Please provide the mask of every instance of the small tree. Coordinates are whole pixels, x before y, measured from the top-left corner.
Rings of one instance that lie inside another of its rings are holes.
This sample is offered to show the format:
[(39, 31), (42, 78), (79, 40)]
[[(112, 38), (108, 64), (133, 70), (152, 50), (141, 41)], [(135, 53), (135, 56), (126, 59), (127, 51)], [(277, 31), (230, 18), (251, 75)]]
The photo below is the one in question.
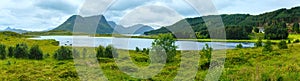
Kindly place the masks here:
[(283, 40), (278, 44), (278, 48), (281, 49), (287, 49), (288, 47), (286, 43), (287, 42)]
[(262, 47), (263, 46), (262, 43), (262, 39), (260, 37), (257, 42), (255, 44), (256, 47)]
[(28, 48), (27, 44), (23, 43), (21, 44), (17, 44), (15, 50), (14, 49), (14, 54), (13, 54), (15, 58), (28, 58)]
[(43, 58), (43, 54), (41, 50), (38, 45), (35, 45), (31, 47), (30, 52), (28, 56), (30, 56), (27, 58), (31, 59), (42, 60)]
[(2, 44), (0, 44), (0, 59), (6, 59), (6, 46)]
[(97, 58), (104, 57), (105, 57), (105, 47), (100, 45), (96, 50), (97, 52), (96, 56)]
[(288, 41), (288, 44), (292, 43), (291, 42), (290, 38)]
[(208, 44), (205, 44), (205, 48), (204, 46), (203, 49), (201, 51), (204, 55), (206, 58), (211, 59), (212, 50), (214, 50), (210, 47), (209, 46)]
[(259, 28), (255, 27), (254, 30), (255, 33), (259, 33)]
[(109, 58), (114, 58), (113, 54), (116, 54), (116, 50), (115, 49), (112, 45), (108, 45), (105, 49), (105, 53), (104, 57)]
[(270, 40), (267, 40), (267, 41), (263, 47), (263, 50), (261, 51), (266, 52), (272, 52), (273, 51), (272, 44)]
[(54, 58), (58, 60), (65, 60), (72, 59), (72, 51), (70, 50), (71, 49), (63, 46), (62, 46), (57, 50), (55, 51)]
[(297, 39), (292, 43), (299, 43), (300, 41), (299, 39)]
[(294, 23), (293, 27), (293, 31), (297, 33), (300, 33), (299, 24), (298, 23)]
[(152, 48), (158, 46), (162, 47), (166, 52), (167, 56), (167, 62), (171, 62), (175, 60), (174, 57), (175, 59), (176, 54), (176, 50), (177, 46), (175, 45), (175, 41), (176, 41), (172, 34), (160, 34), (157, 39), (154, 40), (154, 42), (152, 42)]
[(9, 47), (8, 50), (8, 57), (12, 58), (14, 55), (14, 47)]
[(235, 47), (239, 49), (244, 47), (243, 46), (242, 44), (241, 44), (239, 44)]
[(140, 50), (137, 46), (135, 51), (137, 52), (141, 51)]

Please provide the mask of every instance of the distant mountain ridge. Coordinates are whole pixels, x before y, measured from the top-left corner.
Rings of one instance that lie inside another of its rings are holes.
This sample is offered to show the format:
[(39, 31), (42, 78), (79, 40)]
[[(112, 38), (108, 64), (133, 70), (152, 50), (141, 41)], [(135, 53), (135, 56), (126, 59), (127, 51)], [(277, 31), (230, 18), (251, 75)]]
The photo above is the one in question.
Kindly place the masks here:
[(140, 24), (136, 24), (138, 25), (128, 26), (130, 27), (125, 27), (121, 25), (117, 25), (113, 28), (115, 28), (115, 31), (119, 32), (121, 34), (144, 34), (144, 33), (155, 29), (151, 27), (146, 25)]
[[(71, 31), (75, 30), (73, 28), (75, 25), (76, 23), (76, 26), (80, 26), (78, 27), (74, 27), (77, 29), (75, 29), (76, 32), (91, 33), (96, 32), (98, 34), (108, 34), (113, 32), (113, 28), (110, 27), (110, 26), (103, 15), (92, 16), (88, 17), (83, 17), (79, 15), (74, 15), (69, 18), (69, 19), (59, 26), (57, 28), (53, 29), (53, 31), (62, 30), (67, 31)], [(96, 27), (98, 28), (95, 28)]]
[(21, 34), (23, 33), (30, 32), (30, 31), (19, 29), (17, 29), (8, 27), (5, 29), (0, 31), (9, 31)]
[[(285, 22), (286, 23), (299, 23), (300, 21), (300, 7), (293, 7), (295, 8), (287, 9), (283, 8), (272, 12), (268, 12), (263, 14), (258, 15), (240, 14), (233, 14), (227, 15), (229, 14), (217, 15), (217, 16), (221, 16), (223, 23), (226, 26), (224, 27), (231, 26), (237, 26), (241, 27), (245, 26), (258, 27), (262, 27), (267, 26), (273, 23)], [(147, 32), (144, 33), (148, 35), (154, 34), (169, 33), (172, 31), (167, 30), (171, 28), (176, 30), (171, 32), (175, 32), (178, 31), (182, 32), (183, 27), (187, 27), (185, 26), (187, 25), (191, 26), (194, 31), (194, 32), (198, 32), (203, 33), (203, 35), (208, 33), (205, 21), (201, 18), (205, 17), (208, 18), (212, 17), (212, 18), (216, 16), (216, 15), (212, 15), (208, 16), (199, 17), (191, 18), (187, 18), (179, 21), (172, 25), (160, 28), (161, 29), (154, 30)]]
[[(110, 34), (114, 33), (123, 34), (142, 34), (145, 32), (149, 31), (154, 30), (152, 27), (144, 25), (141, 24), (128, 27), (124, 27), (120, 25), (117, 25), (115, 22), (111, 21), (107, 21), (105, 17), (102, 15), (86, 17), (83, 17), (79, 15), (74, 15), (69, 18), (62, 24), (58, 26), (59, 27), (53, 29), (52, 31), (60, 31), (60, 30), (73, 32), (74, 30), (73, 28), (75, 25), (79, 27), (74, 27), (76, 28), (76, 32), (91, 33), (95, 32), (96, 30), (96, 34)], [(93, 27), (97, 27), (96, 29)], [(96, 23), (98, 24), (95, 24)]]

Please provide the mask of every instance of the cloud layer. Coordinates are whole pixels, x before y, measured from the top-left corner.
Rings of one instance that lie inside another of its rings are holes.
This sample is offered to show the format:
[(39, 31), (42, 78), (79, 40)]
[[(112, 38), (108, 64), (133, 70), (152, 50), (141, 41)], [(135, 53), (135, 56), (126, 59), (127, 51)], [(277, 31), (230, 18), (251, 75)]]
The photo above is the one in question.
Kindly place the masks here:
[[(96, 8), (90, 8), (88, 7), (84, 9), (87, 6), (83, 6), (83, 10), (88, 10), (84, 11), (78, 12), (82, 6), (85, 0), (0, 0), (0, 29), (5, 29), (3, 28), (9, 27), (30, 30), (43, 30), (56, 27), (65, 21), (69, 17), (74, 14), (84, 14), (91, 15), (99, 12), (94, 12)], [(183, 0), (116, 0), (108, 9), (104, 14), (108, 20), (117, 22), (117, 23), (125, 25), (131, 25), (139, 23), (149, 25), (157, 25), (161, 26), (171, 24), (185, 17), (192, 17), (201, 16), (201, 13), (198, 14), (192, 7)], [(231, 14), (240, 13), (245, 14), (247, 13), (255, 15), (271, 11), (282, 8), (289, 8), (297, 6), (300, 6), (300, 0), (288, 0), (284, 1), (280, 0), (211, 0), (215, 3), (216, 8), (220, 14)], [(97, 2), (101, 4), (107, 2)], [(98, 5), (98, 7), (103, 7), (105, 6)], [(88, 0), (91, 1), (96, 3), (96, 1)], [(198, 4), (201, 5), (201, 3)]]

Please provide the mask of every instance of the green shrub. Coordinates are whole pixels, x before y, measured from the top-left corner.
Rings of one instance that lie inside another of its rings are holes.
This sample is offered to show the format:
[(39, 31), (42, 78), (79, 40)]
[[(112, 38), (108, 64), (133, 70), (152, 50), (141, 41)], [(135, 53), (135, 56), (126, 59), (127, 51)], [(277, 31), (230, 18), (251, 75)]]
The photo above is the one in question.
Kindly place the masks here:
[(25, 58), (23, 59), (28, 58), (28, 48), (27, 44), (23, 43), (21, 44), (17, 44), (15, 49), (14, 50), (14, 54), (13, 54), (15, 58)]
[(96, 50), (97, 52), (96, 56), (97, 58), (104, 57), (105, 57), (105, 47), (100, 45)]
[(167, 62), (173, 62), (175, 59), (176, 54), (176, 50), (177, 46), (175, 44), (176, 39), (174, 38), (172, 34), (160, 34), (157, 39), (154, 40), (154, 42), (152, 42), (152, 48), (158, 46), (162, 47), (166, 52), (167, 56)]
[(39, 60), (43, 59), (43, 53), (39, 47), (38, 45), (35, 45), (31, 47), (30, 52), (28, 56), (30, 56), (27, 58), (31, 59), (34, 59)]
[(149, 54), (150, 50), (151, 49), (145, 48), (144, 47), (142, 52), (146, 54)]
[(286, 43), (287, 42), (283, 40), (278, 44), (278, 48), (281, 49), (288, 49), (288, 47)]
[(267, 40), (266, 44), (263, 46), (263, 50), (261, 51), (266, 52), (272, 52), (273, 51), (272, 44), (270, 40)]
[(48, 53), (44, 55), (44, 58), (46, 58), (50, 57), (50, 54)]
[(6, 59), (6, 46), (2, 44), (0, 44), (0, 59)]
[(255, 47), (262, 47), (263, 46), (262, 43), (262, 39), (260, 37), (256, 43), (255, 42)]
[(14, 55), (14, 47), (9, 47), (8, 50), (8, 57), (12, 58)]
[(101, 57), (104, 58), (113, 58), (115, 57), (113, 56), (118, 57), (118, 55), (115, 48), (111, 45), (109, 45), (106, 47), (100, 46), (96, 49), (97, 53), (96, 55), (99, 59)]
[(137, 52), (141, 51), (140, 50), (137, 46), (135, 51)]
[(116, 50), (115, 49), (112, 45), (108, 45), (105, 49), (105, 53), (104, 57), (109, 58), (114, 58), (113, 54), (116, 54)]
[(59, 41), (54, 40), (54, 41), (51, 42), (51, 44), (55, 46), (59, 46)]
[(297, 39), (292, 43), (299, 43), (300, 41), (299, 39)]
[(210, 48), (208, 44), (205, 44), (205, 48), (204, 46), (202, 50), (201, 51), (201, 52), (206, 58), (211, 59), (211, 53), (213, 49), (211, 47)]
[(235, 47), (239, 49), (244, 47), (243, 46), (242, 44), (241, 44), (239, 44)]
[(71, 52), (70, 48), (62, 46), (57, 50), (55, 51), (54, 58), (58, 60), (65, 60), (72, 59), (72, 50)]
[(78, 73), (75, 71), (66, 71), (68, 72), (64, 72), (58, 76), (61, 78), (78, 78)]
[(255, 33), (259, 33), (259, 28), (255, 27), (254, 30)]

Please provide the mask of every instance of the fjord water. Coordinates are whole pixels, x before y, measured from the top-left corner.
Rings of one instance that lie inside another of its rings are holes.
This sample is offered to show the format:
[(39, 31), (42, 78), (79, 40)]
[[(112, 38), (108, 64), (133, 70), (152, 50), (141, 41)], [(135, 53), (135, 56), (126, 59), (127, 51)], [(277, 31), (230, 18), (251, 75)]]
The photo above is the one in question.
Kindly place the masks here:
[[(135, 38), (124, 38), (106, 37), (98, 37), (80, 36), (41, 36), (34, 38), (29, 38), (31, 39), (40, 40), (53, 39), (60, 42), (60, 46), (67, 46), (86, 47), (97, 47), (100, 45), (105, 46), (112, 45), (117, 48), (120, 49), (133, 50), (137, 49), (135, 48), (137, 47), (141, 49), (144, 48), (150, 48), (154, 39)], [(178, 46), (178, 50), (200, 50), (207, 44), (216, 50), (221, 49), (232, 49), (236, 47), (236, 45), (241, 44), (246, 48), (250, 47), (254, 47), (254, 43), (245, 43), (221, 42), (204, 42), (186, 41), (176, 41), (176, 45)], [(73, 40), (77, 42), (73, 44)]]

